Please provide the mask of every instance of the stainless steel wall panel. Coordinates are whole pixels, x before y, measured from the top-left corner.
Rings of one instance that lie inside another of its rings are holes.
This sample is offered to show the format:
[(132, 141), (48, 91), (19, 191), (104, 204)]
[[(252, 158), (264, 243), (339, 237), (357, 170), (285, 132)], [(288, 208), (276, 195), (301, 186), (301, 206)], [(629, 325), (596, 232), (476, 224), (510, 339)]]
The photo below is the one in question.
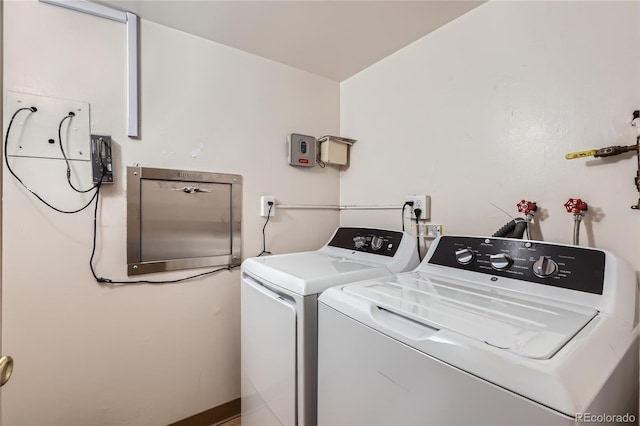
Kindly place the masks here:
[(242, 177), (238, 175), (190, 171), (135, 167), (129, 167), (127, 175), (128, 223), (128, 270), (130, 275), (179, 269), (224, 265), (238, 265), (241, 259), (241, 227)]

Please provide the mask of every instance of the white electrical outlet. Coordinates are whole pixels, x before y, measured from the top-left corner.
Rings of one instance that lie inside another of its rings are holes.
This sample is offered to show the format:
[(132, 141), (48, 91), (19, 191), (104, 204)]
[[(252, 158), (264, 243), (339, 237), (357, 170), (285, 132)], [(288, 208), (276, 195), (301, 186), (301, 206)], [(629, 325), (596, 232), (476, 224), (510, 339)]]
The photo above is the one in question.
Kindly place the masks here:
[(426, 233), (425, 237), (430, 239), (434, 239), (442, 235), (442, 225), (436, 224), (427, 224), (426, 227)]
[[(275, 212), (276, 208), (275, 203), (275, 196), (260, 196), (260, 211), (261, 217), (267, 217), (268, 214), (271, 217), (275, 216)], [(273, 203), (270, 207), (269, 202)]]
[(423, 220), (428, 220), (430, 216), (430, 197), (427, 195), (413, 195), (405, 197), (405, 201), (409, 202), (409, 201), (413, 202), (413, 206), (407, 207), (405, 209), (405, 218), (415, 218), (414, 209), (419, 208), (421, 212), (418, 219)]

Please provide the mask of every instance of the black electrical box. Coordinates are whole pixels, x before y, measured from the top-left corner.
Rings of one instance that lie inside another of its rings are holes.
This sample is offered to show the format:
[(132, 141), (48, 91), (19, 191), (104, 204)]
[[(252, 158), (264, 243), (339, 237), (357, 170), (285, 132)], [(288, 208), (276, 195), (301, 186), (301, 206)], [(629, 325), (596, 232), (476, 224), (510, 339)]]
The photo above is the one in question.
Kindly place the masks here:
[(102, 184), (113, 183), (112, 154), (112, 145), (111, 136), (97, 135), (91, 135), (91, 155), (92, 169), (93, 183), (96, 184), (102, 179)]

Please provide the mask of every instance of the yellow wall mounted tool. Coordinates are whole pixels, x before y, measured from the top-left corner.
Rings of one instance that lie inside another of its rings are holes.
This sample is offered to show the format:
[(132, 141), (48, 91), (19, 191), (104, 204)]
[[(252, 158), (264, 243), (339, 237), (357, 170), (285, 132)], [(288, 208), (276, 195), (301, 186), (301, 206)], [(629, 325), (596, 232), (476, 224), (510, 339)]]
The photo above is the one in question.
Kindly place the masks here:
[[(636, 176), (634, 180), (635, 186), (640, 194), (640, 152), (639, 148), (640, 144), (640, 136), (638, 136), (636, 144), (627, 146), (611, 146), (595, 150), (588, 150), (570, 153), (566, 154), (565, 157), (568, 160), (579, 158), (592, 157), (600, 158), (618, 155), (630, 151), (636, 151), (636, 154), (638, 165)], [(635, 210), (640, 210), (640, 196), (638, 202), (630, 207)], [(634, 119), (640, 117), (636, 117), (636, 112), (634, 112)]]
[(590, 157), (592, 156), (598, 158), (618, 155), (629, 151), (638, 150), (638, 144), (634, 145), (624, 146), (611, 146), (603, 148), (596, 150), (588, 150), (570, 153), (566, 154), (565, 157), (567, 160), (579, 158)]
[(585, 151), (581, 151), (577, 152), (569, 153), (565, 155), (565, 158), (569, 160), (572, 159), (587, 157), (595, 156), (597, 150), (587, 150)]

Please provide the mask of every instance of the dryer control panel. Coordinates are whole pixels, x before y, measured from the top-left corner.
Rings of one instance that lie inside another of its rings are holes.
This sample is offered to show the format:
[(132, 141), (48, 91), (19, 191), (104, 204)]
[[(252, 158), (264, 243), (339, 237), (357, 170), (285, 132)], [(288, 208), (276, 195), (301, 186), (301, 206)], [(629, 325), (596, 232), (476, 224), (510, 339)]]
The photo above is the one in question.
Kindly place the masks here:
[(440, 240), (428, 263), (537, 283), (595, 294), (602, 294), (604, 285), (605, 253), (596, 249), (550, 244), (542, 242), (499, 238), (444, 236)]
[(398, 249), (403, 237), (403, 232), (368, 228), (363, 228), (339, 227), (328, 245), (335, 247), (362, 252), (393, 257)]

